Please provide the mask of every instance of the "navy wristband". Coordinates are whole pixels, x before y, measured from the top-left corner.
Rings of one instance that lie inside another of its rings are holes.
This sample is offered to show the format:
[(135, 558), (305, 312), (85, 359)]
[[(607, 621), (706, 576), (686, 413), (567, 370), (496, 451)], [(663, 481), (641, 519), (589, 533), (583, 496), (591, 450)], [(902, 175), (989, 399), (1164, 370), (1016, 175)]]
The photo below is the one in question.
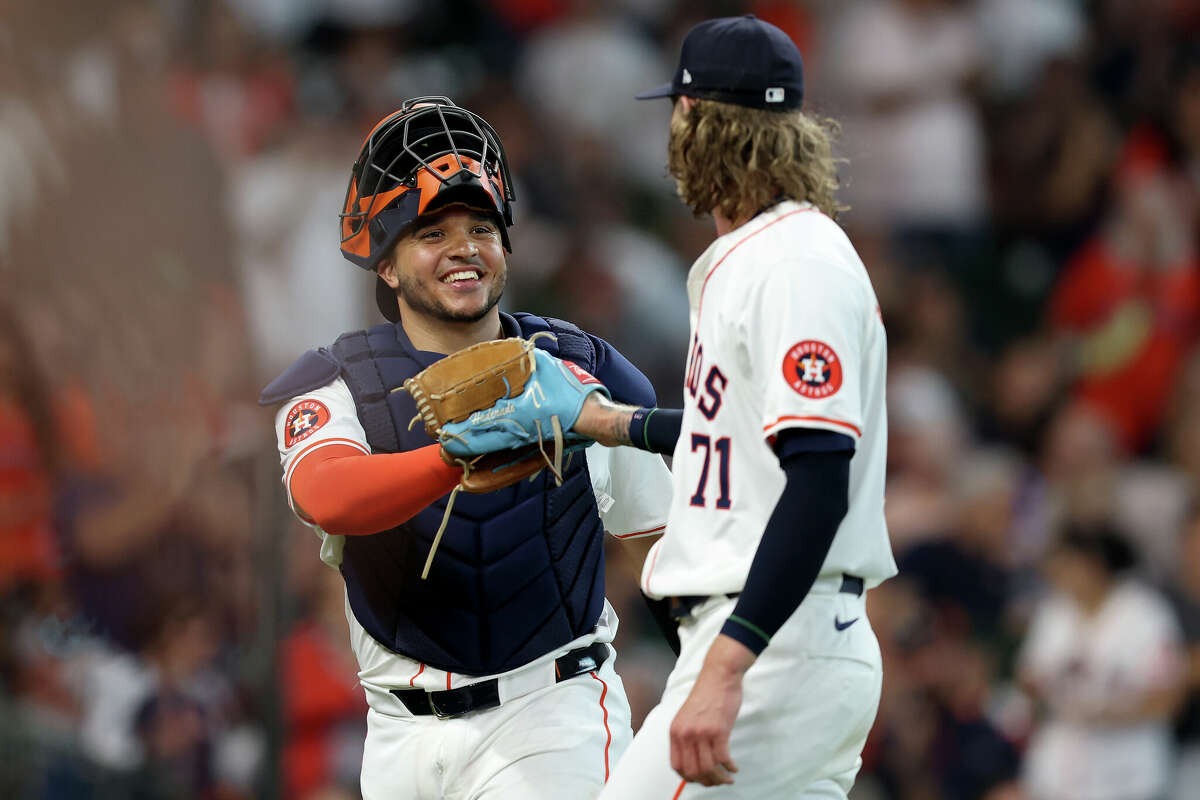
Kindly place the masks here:
[(683, 409), (639, 408), (632, 415), (629, 428), (629, 437), (633, 446), (656, 453), (669, 455), (673, 453), (680, 434), (683, 413)]
[(650, 449), (649, 445), (645, 438), (645, 427), (648, 420), (658, 409), (656, 408), (643, 408), (636, 409), (632, 416), (629, 428), (629, 436), (630, 440), (635, 447), (646, 450)]

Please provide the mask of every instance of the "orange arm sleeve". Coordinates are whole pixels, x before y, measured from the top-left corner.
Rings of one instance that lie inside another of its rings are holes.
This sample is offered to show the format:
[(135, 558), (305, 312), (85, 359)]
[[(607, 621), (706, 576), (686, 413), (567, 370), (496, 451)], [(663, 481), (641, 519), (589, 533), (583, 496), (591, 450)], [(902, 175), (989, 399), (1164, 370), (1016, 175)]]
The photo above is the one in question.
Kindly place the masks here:
[(333, 535), (367, 535), (390, 529), (410, 519), (435, 500), (451, 491), (461, 478), (461, 470), (443, 463), (437, 444), (402, 453), (366, 455), (356, 448), (345, 445), (330, 445), (315, 450), (304, 456), (293, 471), (289, 487), (294, 504), (301, 515)]

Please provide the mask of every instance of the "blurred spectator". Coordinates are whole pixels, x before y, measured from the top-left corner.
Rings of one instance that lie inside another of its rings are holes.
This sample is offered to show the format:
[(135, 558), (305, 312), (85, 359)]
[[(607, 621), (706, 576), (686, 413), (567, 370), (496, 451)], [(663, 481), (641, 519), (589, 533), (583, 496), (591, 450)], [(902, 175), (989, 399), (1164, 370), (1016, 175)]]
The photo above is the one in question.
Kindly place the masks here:
[(1039, 604), (1019, 658), (1019, 676), (1023, 687), (1044, 707), (1045, 715), (1029, 742), (1024, 771), (1025, 786), (1033, 800), (1151, 800), (1162, 796), (1169, 786), (1173, 753), (1170, 724), (1181, 697), (1184, 674), (1180, 630), (1170, 607), (1159, 593), (1126, 574), (1135, 563), (1133, 549), (1114, 529), (1102, 524), (1069, 527), (1060, 536), (1046, 563), (1053, 592)]
[(1028, 458), (1041, 450), (1047, 426), (1058, 410), (1065, 381), (1062, 357), (1045, 337), (1030, 336), (1013, 341), (1006, 345), (993, 362), (978, 408), (976, 423), (983, 440), (1001, 442), (1018, 449)]
[(991, 94), (1005, 99), (1018, 96), (1030, 90), (1049, 61), (1074, 55), (1082, 49), (1087, 26), (1083, 11), (1074, 0), (979, 0), (974, 4), (984, 56), (981, 60), (981, 68), (986, 77), (986, 87)]
[(1163, 167), (1162, 143), (1143, 130), (1130, 137), (1116, 181), (1115, 204), (1101, 231), (1072, 256), (1051, 300), (1049, 321), (1053, 329), (1072, 343), (1075, 350), (1075, 396), (1103, 416), (1126, 451), (1136, 452), (1145, 446), (1160, 422), (1182, 360), (1200, 328), (1200, 263), (1197, 259), (1190, 210), (1178, 201), (1178, 195)]
[(951, 484), (953, 511), (953, 521), (946, 537), (919, 542), (899, 554), (899, 569), (943, 615), (947, 624), (985, 642), (997, 651), (1009, 646), (1015, 628), (1007, 618), (1010, 603), (1015, 594), (1017, 578), (1013, 544), (1017, 507), (1023, 476), (1023, 464), (1008, 452), (979, 450), (972, 453), (956, 469)]
[[(1042, 299), (1051, 279), (1057, 274), (1060, 260), (1069, 255), (1090, 232), (1107, 201), (1107, 185), (1117, 153), (1120, 135), (1110, 112), (1087, 80), (1085, 65), (1072, 58), (1051, 59), (1035, 77), (1029, 90), (990, 109), (996, 118), (991, 126), (991, 193), (995, 224), (1024, 248), (1043, 254), (1050, 262), (1047, 276), (1012, 274), (1012, 281), (1035, 282), (1035, 300)], [(1037, 264), (1010, 264), (1006, 269), (1032, 272)]]
[(839, 80), (846, 109), (843, 119), (845, 148), (852, 165), (844, 197), (855, 225), (883, 225), (894, 230), (911, 265), (949, 267), (961, 254), (965, 236), (977, 232), (987, 213), (984, 140), (978, 112), (969, 91), (978, 76), (980, 48), (972, 21), (964, 5), (950, 0), (872, 0), (844, 5), (844, 15), (834, 35), (834, 60), (829, 64), (830, 76)]
[(964, 630), (926, 605), (916, 587), (902, 577), (891, 581), (872, 593), (870, 610), (873, 622), (882, 622), (881, 646), (885, 662), (883, 702), (864, 756), (866, 792), (873, 786), (879, 794), (899, 800), (1001, 798), (1014, 791), (1019, 761), (1018, 751), (986, 716), (995, 666)]
[(167, 603), (158, 620), (159, 626), (144, 651), (144, 659), (150, 670), (153, 686), (140, 701), (134, 714), (134, 726), (144, 759), (142, 767), (149, 784), (161, 786), (163, 795), (180, 795), (208, 800), (231, 796), (232, 786), (227, 790), (220, 786), (216, 765), (216, 752), (235, 712), (231, 687), (212, 666), (220, 644), (220, 629), (199, 598)]
[(1059, 522), (1067, 518), (1089, 522), (1094, 522), (1108, 518), (1113, 512), (1111, 491), (1121, 462), (1121, 454), (1114, 434), (1103, 418), (1088, 406), (1076, 403), (1064, 406), (1056, 413), (1044, 435), (1040, 464), (1041, 470), (1049, 486), (1050, 496), (1047, 500), (1055, 506), (1052, 519)]
[(532, 33), (516, 71), (515, 84), (520, 94), (542, 121), (566, 141), (566, 150), (572, 157), (597, 159), (602, 169), (614, 170), (628, 182), (670, 191), (664, 176), (668, 110), (660, 105), (635, 103), (631, 99), (657, 77), (670, 73), (669, 59), (635, 28), (630, 19), (612, 4), (595, 0), (572, 0), (572, 13)]
[(1163, 436), (1163, 455), (1186, 479), (1189, 491), (1200, 496), (1200, 347), (1195, 347), (1180, 373), (1164, 425)]
[[(185, 599), (180, 595), (161, 602), (153, 631), (137, 654), (114, 650), (101, 640), (84, 638), (74, 645), (69, 671), (71, 685), (76, 686), (81, 712), (79, 743), (86, 758), (115, 786), (146, 793), (131, 796), (152, 798), (185, 797), (200, 800), (239, 800), (248, 796), (263, 756), (261, 735), (239, 735), (244, 726), (239, 705), (229, 681), (215, 668), (222, 631), (200, 597)], [(251, 765), (243, 770), (222, 769), (226, 764), (239, 762)], [(231, 759), (225, 752), (231, 745), (243, 752)]]
[(1195, 4), (1175, 0), (1100, 0), (1092, 8), (1090, 60), (1091, 82), (1104, 94), (1107, 105), (1115, 109), (1123, 122), (1128, 126), (1153, 115), (1164, 106), (1171, 85), (1170, 76), (1173, 41), (1187, 42), (1190, 35), (1192, 42), (1198, 30)]
[(1180, 191), (1191, 210), (1192, 231), (1200, 230), (1200, 46), (1193, 41), (1190, 47), (1181, 49), (1177, 56), (1174, 75), (1172, 80), (1173, 92), (1167, 112), (1167, 131), (1172, 151), (1172, 163), (1181, 185)]
[(1179, 745), (1178, 764), (1174, 781), (1172, 800), (1183, 800), (1193, 795), (1196, 787), (1200, 785), (1200, 504), (1195, 504), (1181, 527), (1179, 556), (1174, 582), (1168, 585), (1167, 592), (1182, 628), (1186, 647), (1186, 701), (1176, 720), (1175, 734)]
[(1040, 557), (1046, 545), (1046, 534), (1065, 520), (1086, 521), (1110, 520), (1118, 525), (1138, 552), (1147, 576), (1161, 579), (1172, 570), (1177, 550), (1176, 533), (1193, 488), (1186, 474), (1152, 459), (1132, 460), (1123, 456), (1113, 432), (1103, 417), (1085, 404), (1075, 403), (1059, 407), (1043, 432), (1040, 464), (1044, 480), (1038, 487), (1038, 502), (1026, 501), (1026, 516), (1042, 535), (1024, 537), (1020, 545), (1025, 553)]
[(232, 172), (231, 204), (236, 227), (242, 289), (260, 378), (265, 382), (291, 364), (297, 348), (323, 346), (344, 331), (374, 323), (368, 312), (371, 296), (369, 275), (342, 260), (336, 240), (337, 214), (345, 193), (344, 153), (355, 151), (361, 144), (360, 132), (351, 124), (319, 115), (296, 122), (284, 145), (246, 157)]
[(969, 430), (962, 406), (953, 388), (940, 373), (923, 366), (895, 363), (889, 369), (888, 392), (889, 438), (886, 518), (894, 549), (899, 552), (918, 541), (943, 535), (951, 529), (954, 511), (949, 488), (952, 474), (969, 443)]
[(221, 156), (234, 160), (255, 152), (279, 138), (292, 112), (293, 92), (292, 77), (279, 52), (257, 40), (241, 24), (224, 0), (190, 5), (189, 13), (176, 25), (179, 39), (176, 66), (172, 74), (172, 99), (179, 114), (200, 129)]
[(22, 583), (36, 584), (57, 579), (61, 571), (59, 551), (53, 526), (53, 501), (62, 455), (50, 388), (41, 376), (32, 350), (11, 309), (0, 304), (0, 597)]
[(312, 611), (298, 622), (282, 645), (281, 657), (287, 736), (283, 767), (286, 778), (284, 796), (298, 800), (316, 800), (320, 792), (335, 789), (356, 790), (361, 768), (367, 706), (357, 676), (357, 663), (345, 645), (350, 633), (345, 614), (344, 583), (336, 571), (320, 564), (310, 580), (308, 590)]

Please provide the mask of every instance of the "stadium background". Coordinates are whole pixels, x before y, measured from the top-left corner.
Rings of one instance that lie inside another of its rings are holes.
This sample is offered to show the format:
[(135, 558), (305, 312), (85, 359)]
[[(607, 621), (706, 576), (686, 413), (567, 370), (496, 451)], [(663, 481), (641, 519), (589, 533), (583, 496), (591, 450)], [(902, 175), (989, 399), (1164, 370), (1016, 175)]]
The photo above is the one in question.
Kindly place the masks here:
[[(1189, 0), (728, 0), (460, 0), (438, 3), (409, 0), (0, 0), (0, 796), (16, 798), (354, 798), (364, 726), (337, 575), (319, 563), (315, 537), (290, 519), (282, 499), (269, 412), (255, 406), (256, 391), (303, 350), (376, 320), (369, 277), (339, 257), (334, 229), (350, 165), (366, 130), (407, 96), (444, 93), (487, 118), (503, 136), (518, 180), (507, 308), (559, 315), (611, 340), (652, 377), (664, 405), (677, 405), (687, 326), (683, 276), (712, 233), (675, 200), (663, 167), (668, 105), (630, 99), (670, 75), (684, 31), (704, 17), (752, 12), (788, 30), (806, 55), (807, 108), (843, 121), (844, 223), (872, 274), (890, 337), (888, 519), (903, 575), (872, 594), (870, 610), (885, 653), (885, 694), (854, 798), (1018, 800), (1023, 752), (1041, 717), (1015, 684), (1015, 661), (1031, 614), (1049, 593), (1045, 554), (1067, 522), (1106, 522), (1135, 546), (1139, 576), (1173, 603), (1192, 649), (1190, 704), (1174, 716), (1182, 770), (1200, 759), (1200, 513), (1200, 264), (1200, 9)], [(639, 721), (657, 694), (671, 659), (637, 601), (632, 566), (616, 545), (609, 556), (610, 596), (622, 615), (618, 663)]]

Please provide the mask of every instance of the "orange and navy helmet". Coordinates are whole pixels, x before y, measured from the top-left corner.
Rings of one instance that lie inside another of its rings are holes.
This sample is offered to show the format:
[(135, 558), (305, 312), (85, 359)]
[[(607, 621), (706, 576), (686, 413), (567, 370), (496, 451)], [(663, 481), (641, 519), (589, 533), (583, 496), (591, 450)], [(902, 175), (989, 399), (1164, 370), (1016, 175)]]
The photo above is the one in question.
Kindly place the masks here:
[(497, 133), (483, 118), (438, 95), (407, 99), (399, 110), (382, 119), (369, 134), (352, 169), (340, 219), (341, 253), (351, 262), (372, 271), (410, 223), (419, 216), (454, 202), (496, 214), (504, 247), (511, 253), (507, 227), (513, 224), (511, 203), (515, 200), (507, 159)]

